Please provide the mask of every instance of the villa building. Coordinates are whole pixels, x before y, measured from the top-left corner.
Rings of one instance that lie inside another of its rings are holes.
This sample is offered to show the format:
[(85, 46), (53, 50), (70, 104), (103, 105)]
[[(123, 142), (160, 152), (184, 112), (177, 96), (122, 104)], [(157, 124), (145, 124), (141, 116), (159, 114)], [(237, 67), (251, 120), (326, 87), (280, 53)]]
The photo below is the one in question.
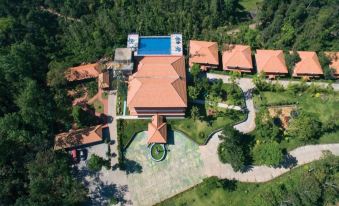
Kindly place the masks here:
[(222, 57), (223, 66), (223, 70), (233, 71), (249, 73), (253, 71), (253, 67), (252, 60), (251, 50), (250, 46), (244, 45), (224, 45)]
[(326, 56), (331, 60), (331, 64), (329, 66), (332, 70), (333, 68), (333, 73), (336, 78), (339, 78), (339, 52), (325, 52)]
[(255, 58), (256, 58), (257, 71), (258, 73), (262, 73), (262, 72), (270, 78), (274, 78), (277, 76), (283, 76), (289, 73), (286, 65), (285, 62), (284, 54), (282, 50), (256, 50)]
[(155, 114), (170, 116), (184, 116), (187, 105), (186, 82), (186, 74), (184, 56), (143, 56), (138, 63), (137, 70), (134, 74), (129, 77), (127, 100), (127, 105), (129, 109), (130, 115), (139, 116), (151, 116)]
[(103, 140), (103, 126), (101, 125), (91, 127), (82, 129), (75, 130), (71, 130), (68, 132), (61, 133), (56, 135), (55, 138), (54, 150), (62, 149), (73, 148), (78, 146), (92, 144), (100, 142)]
[(199, 41), (194, 40), (190, 40), (189, 47), (189, 66), (192, 67), (194, 63), (195, 64), (199, 64), (201, 69), (201, 70), (206, 71), (209, 69), (215, 69), (219, 67), (219, 63), (218, 46), (217, 42)]
[(93, 78), (97, 78), (101, 72), (100, 69), (100, 67), (98, 63), (94, 63), (94, 64), (81, 65), (76, 67), (72, 67), (66, 70), (65, 77), (68, 81), (76, 81)]
[(318, 77), (324, 74), (320, 64), (318, 57), (316, 53), (312, 51), (298, 51), (301, 61), (298, 62), (295, 66), (293, 72), (293, 77)]
[(160, 115), (156, 114), (152, 117), (152, 121), (148, 124), (148, 142), (149, 144), (154, 143), (161, 143), (165, 144), (167, 141), (167, 125), (165, 121), (164, 123), (164, 117)]

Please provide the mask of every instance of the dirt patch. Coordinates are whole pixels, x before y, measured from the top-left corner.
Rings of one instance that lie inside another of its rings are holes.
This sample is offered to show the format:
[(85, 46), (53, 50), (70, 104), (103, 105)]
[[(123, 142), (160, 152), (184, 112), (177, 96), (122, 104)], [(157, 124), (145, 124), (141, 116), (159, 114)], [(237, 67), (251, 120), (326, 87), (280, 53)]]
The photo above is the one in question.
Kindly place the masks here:
[(297, 108), (297, 106), (295, 105), (289, 105), (285, 106), (274, 106), (268, 107), (269, 115), (272, 117), (274, 117), (279, 119), (281, 123), (281, 125), (285, 130), (288, 126), (289, 122), (292, 117), (294, 112), (296, 112)]

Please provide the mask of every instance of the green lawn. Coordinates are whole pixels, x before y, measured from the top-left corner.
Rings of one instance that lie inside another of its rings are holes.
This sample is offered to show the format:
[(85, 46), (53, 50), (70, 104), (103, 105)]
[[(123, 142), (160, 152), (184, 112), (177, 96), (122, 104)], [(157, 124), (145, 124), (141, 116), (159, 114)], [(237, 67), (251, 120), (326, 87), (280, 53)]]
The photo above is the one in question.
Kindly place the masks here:
[(106, 91), (102, 92), (102, 99), (108, 99), (108, 93), (109, 92)]
[[(295, 96), (290, 93), (286, 92), (260, 92), (261, 98), (257, 94), (254, 98), (254, 103), (257, 108), (261, 105), (270, 105), (291, 104), (296, 103), (298, 106), (298, 110), (313, 114), (318, 117), (323, 124), (327, 124), (328, 121), (334, 121), (339, 126), (339, 118), (334, 118), (339, 116), (339, 93), (331, 94), (324, 94), (317, 97), (309, 94), (305, 93), (299, 96)], [(326, 133), (319, 137), (318, 141), (313, 143), (318, 143), (322, 144), (329, 143), (339, 143), (339, 131), (331, 133)], [(281, 146), (287, 150), (291, 150), (295, 148), (305, 144), (305, 143), (299, 141), (294, 139), (289, 139), (281, 141)]]
[(244, 113), (240, 112), (235, 112), (236, 115), (219, 117), (209, 121), (205, 120), (195, 120), (195, 122), (192, 118), (186, 117), (185, 119), (179, 120), (168, 120), (168, 123), (171, 125), (172, 129), (181, 131), (187, 135), (189, 137), (199, 144), (204, 144), (209, 134), (218, 129), (220, 129), (227, 125), (233, 125), (238, 122), (244, 119), (246, 115)]
[(251, 11), (257, 8), (256, 4), (259, 3), (260, 3), (264, 0), (240, 0), (240, 4), (246, 9), (244, 10)]
[(323, 162), (321, 160), (297, 168), (273, 180), (266, 183), (243, 183), (235, 181), (225, 180), (219, 180), (215, 177), (207, 178), (200, 184), (195, 187), (188, 190), (162, 202), (157, 204), (157, 206), (179, 206), (183, 205), (198, 206), (204, 206), (208, 205), (219, 206), (223, 206), (256, 205), (260, 205), (258, 200), (261, 199), (261, 195), (270, 191), (274, 188), (282, 187), (283, 185), (294, 184), (290, 182), (298, 183), (300, 178), (301, 178), (307, 174), (311, 167), (313, 172), (321, 171), (323, 166), (319, 164)]
[(117, 123), (118, 134), (120, 143), (119, 143), (124, 149), (133, 136), (135, 134), (138, 132), (147, 130), (147, 126), (150, 121), (151, 120), (142, 120), (144, 119), (136, 120), (124, 120), (120, 119)]
[(95, 111), (95, 112), (99, 113), (103, 113), (104, 111), (104, 106), (101, 101), (100, 102), (97, 98), (93, 103), (93, 104)]
[(298, 108), (309, 113), (312, 113), (316, 115), (320, 118), (320, 121), (325, 122), (330, 120), (334, 120), (339, 125), (339, 118), (333, 118), (339, 116), (339, 93), (331, 94), (324, 94), (324, 96), (318, 96), (320, 97), (313, 96), (309, 94), (304, 93), (303, 95), (299, 96), (295, 96), (287, 92), (262, 92), (259, 94), (263, 97), (261, 99), (257, 94), (254, 98), (254, 103), (256, 107), (262, 106), (266, 100), (267, 105), (291, 104), (296, 103), (298, 104)]

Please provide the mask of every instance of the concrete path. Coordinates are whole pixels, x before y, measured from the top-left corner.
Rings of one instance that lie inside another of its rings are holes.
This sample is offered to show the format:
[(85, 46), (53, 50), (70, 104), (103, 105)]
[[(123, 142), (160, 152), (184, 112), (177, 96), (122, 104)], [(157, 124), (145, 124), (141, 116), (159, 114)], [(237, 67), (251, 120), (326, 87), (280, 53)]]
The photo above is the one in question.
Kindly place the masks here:
[[(244, 94), (245, 99), (246, 107), (248, 111), (248, 115), (247, 119), (243, 122), (234, 126), (234, 128), (241, 132), (245, 133), (249, 133), (255, 129), (255, 110), (253, 101), (252, 96), (252, 91), (255, 86), (252, 81), (251, 79), (243, 78), (241, 78), (238, 82), (239, 87), (241, 88)], [(211, 80), (215, 79), (219, 79), (223, 80), (224, 83), (230, 83), (230, 79), (229, 76), (210, 73), (207, 73), (207, 78)]]
[[(230, 164), (222, 164), (218, 158), (217, 149), (220, 142), (221, 142), (218, 137), (221, 133), (220, 131), (214, 135), (206, 145), (200, 146), (201, 157), (204, 163), (204, 172), (206, 176), (216, 176), (223, 179), (234, 179), (243, 182), (265, 182), (273, 179), (289, 171), (292, 166), (299, 166), (320, 159), (322, 155), (322, 151), (329, 150), (335, 155), (339, 155), (339, 144), (310, 145), (305, 146), (297, 148), (289, 153), (291, 155), (286, 158), (284, 166), (275, 168), (266, 166), (255, 166), (248, 168), (248, 171), (243, 173), (239, 172), (234, 172)], [(291, 163), (295, 163), (294, 165)]]
[[(287, 85), (293, 83), (297, 84), (301, 82), (300, 81), (292, 80), (265, 80), (268, 82), (279, 83), (285, 87), (289, 86)], [(220, 79), (227, 80), (228, 82), (229, 76), (227, 75), (221, 74), (207, 73), (207, 78), (212, 79)], [(309, 85), (313, 83), (316, 85), (325, 87), (329, 85), (329, 83), (321, 82), (306, 82), (307, 85)], [(254, 87), (254, 85), (252, 81), (254, 79), (250, 78), (240, 78), (240, 82), (247, 82), (253, 85), (253, 89)], [(339, 80), (336, 81), (336, 82), (332, 84), (334, 91), (339, 91)]]
[[(221, 108), (231, 109), (239, 111), (243, 109), (239, 106), (231, 105), (229, 105), (225, 103), (218, 103), (217, 106)], [(194, 100), (191, 102), (198, 104), (205, 104), (206, 102), (209, 103), (210, 103), (210, 102), (203, 100)]]
[[(111, 121), (108, 122), (109, 129), (110, 133), (110, 139), (114, 141), (114, 144), (111, 144), (111, 153), (116, 155), (115, 157), (111, 158), (111, 165), (114, 166), (118, 163), (118, 149), (117, 144), (118, 146), (117, 133), (117, 129), (116, 108), (116, 103), (117, 99), (116, 92), (110, 91), (108, 97), (108, 114), (110, 117)], [(124, 197), (123, 197), (125, 201), (124, 205), (132, 205), (131, 199), (131, 195), (128, 186), (128, 184), (126, 172), (119, 169), (115, 169), (115, 170), (106, 171), (106, 175), (104, 175), (103, 179), (107, 181), (112, 182), (116, 184), (120, 187), (125, 188), (124, 195)]]

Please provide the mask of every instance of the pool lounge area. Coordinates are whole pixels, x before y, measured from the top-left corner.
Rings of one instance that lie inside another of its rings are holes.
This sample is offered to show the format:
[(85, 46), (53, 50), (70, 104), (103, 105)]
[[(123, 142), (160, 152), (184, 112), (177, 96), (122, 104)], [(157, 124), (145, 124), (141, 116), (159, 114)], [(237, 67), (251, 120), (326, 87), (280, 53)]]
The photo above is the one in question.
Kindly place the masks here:
[(167, 55), (165, 56), (172, 55), (182, 55), (183, 51), (182, 50), (182, 35), (180, 34), (173, 34), (169, 36), (140, 36), (137, 34), (132, 34), (128, 35), (127, 47), (132, 49), (134, 51), (134, 55), (137, 56), (158, 56)]

